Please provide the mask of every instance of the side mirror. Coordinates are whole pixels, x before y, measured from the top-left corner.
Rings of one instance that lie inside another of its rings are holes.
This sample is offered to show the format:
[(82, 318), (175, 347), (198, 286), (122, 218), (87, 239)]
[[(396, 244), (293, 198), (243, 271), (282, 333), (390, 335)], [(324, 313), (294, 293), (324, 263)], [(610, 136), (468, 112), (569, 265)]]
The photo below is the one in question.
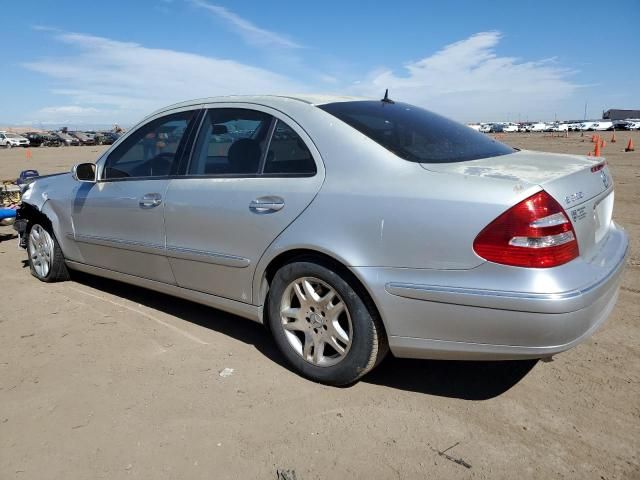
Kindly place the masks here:
[(72, 169), (72, 176), (76, 181), (85, 182), (96, 183), (96, 167), (94, 163), (82, 163), (75, 165)]

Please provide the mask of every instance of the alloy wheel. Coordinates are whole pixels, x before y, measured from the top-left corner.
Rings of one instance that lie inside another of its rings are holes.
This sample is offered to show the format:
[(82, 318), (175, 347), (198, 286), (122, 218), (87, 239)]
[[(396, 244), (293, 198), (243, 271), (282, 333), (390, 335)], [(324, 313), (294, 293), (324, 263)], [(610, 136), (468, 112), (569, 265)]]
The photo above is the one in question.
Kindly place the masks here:
[(308, 362), (316, 366), (325, 367), (336, 365), (345, 358), (351, 346), (353, 337), (353, 328), (350, 314), (346, 304), (334, 288), (325, 282), (313, 277), (303, 277), (295, 280), (289, 284), (283, 293), (280, 308), (280, 316), (286, 339), (295, 352)]
[(36, 224), (31, 229), (29, 236), (29, 240), (28, 249), (31, 262), (36, 273), (40, 278), (46, 278), (51, 268), (54, 252), (54, 244), (51, 235), (40, 225)]

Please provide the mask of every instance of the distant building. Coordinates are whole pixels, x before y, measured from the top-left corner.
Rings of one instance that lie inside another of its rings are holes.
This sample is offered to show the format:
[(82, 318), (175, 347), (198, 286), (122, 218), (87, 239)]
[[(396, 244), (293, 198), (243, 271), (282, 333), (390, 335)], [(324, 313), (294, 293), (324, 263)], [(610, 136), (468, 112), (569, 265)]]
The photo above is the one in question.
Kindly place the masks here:
[(634, 110), (614, 109), (610, 109), (604, 112), (603, 111), (602, 119), (613, 120), (622, 120), (630, 118), (640, 118), (640, 110)]

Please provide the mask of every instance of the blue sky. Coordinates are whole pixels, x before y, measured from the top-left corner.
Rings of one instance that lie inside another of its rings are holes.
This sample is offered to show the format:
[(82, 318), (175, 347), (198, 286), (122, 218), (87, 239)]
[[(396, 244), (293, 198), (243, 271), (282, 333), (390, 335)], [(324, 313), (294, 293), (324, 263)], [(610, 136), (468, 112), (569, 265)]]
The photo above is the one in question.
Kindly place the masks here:
[(228, 94), (318, 92), (381, 97), (387, 87), (393, 98), (413, 103), (462, 121), (582, 119), (585, 100), (588, 104), (588, 117), (598, 118), (606, 108), (640, 108), (640, 66), (638, 48), (640, 17), (640, 1), (593, 2), (517, 1), (403, 1), (379, 2), (325, 0), (316, 2), (293, 1), (115, 0), (108, 2), (23, 0), (3, 10), (0, 44), (4, 46), (0, 71), (0, 124), (68, 125), (131, 124), (158, 107), (190, 98)]

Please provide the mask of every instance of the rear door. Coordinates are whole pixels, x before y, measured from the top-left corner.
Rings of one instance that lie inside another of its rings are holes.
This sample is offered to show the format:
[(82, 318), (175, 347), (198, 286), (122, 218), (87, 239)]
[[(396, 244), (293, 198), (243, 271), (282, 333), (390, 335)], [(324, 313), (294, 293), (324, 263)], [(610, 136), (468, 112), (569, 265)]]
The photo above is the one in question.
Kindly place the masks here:
[(311, 202), (320, 188), (324, 178), (324, 170), (319, 154), (302, 128), (283, 114), (271, 109), (254, 105), (229, 105), (209, 109), (203, 121), (190, 159), (184, 167), (183, 176), (170, 180), (165, 199), (165, 219), (167, 254), (178, 285), (184, 287), (247, 303), (251, 303), (253, 273), (260, 257), (270, 244)]
[(164, 197), (168, 184), (169, 175), (177, 170), (179, 160), (186, 147), (189, 130), (198, 111), (189, 110), (157, 117), (133, 132), (100, 163), (99, 180), (95, 183), (80, 183), (75, 193), (72, 211), (74, 238), (82, 255), (82, 261), (87, 264), (166, 283), (175, 283), (165, 252), (164, 221)]

